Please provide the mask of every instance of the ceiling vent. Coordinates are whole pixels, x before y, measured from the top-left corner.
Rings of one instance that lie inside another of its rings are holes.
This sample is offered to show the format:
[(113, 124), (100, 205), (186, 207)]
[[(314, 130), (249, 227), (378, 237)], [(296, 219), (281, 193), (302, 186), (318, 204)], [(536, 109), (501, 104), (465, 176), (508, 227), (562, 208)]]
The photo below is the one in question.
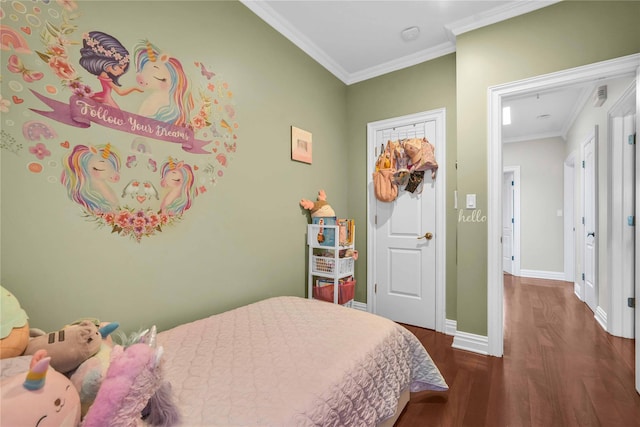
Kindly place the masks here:
[(608, 86), (604, 85), (603, 86), (599, 86), (596, 90), (594, 94), (593, 103), (594, 107), (598, 107), (602, 106), (607, 99), (607, 87)]

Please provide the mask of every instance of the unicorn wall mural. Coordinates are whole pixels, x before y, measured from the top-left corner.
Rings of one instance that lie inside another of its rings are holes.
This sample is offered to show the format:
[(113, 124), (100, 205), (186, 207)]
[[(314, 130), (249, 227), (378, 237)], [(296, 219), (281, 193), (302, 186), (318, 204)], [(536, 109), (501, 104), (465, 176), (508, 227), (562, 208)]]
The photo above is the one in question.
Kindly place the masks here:
[[(144, 237), (152, 236), (183, 219), (185, 212), (223, 178), (237, 147), (239, 126), (234, 94), (227, 81), (198, 58), (178, 58), (166, 52), (177, 49), (174, 37), (163, 33), (155, 35), (163, 42), (153, 43), (146, 37), (134, 37), (131, 44), (114, 33), (82, 27), (82, 15), (76, 2), (47, 2), (33, 6), (31, 15), (18, 14), (0, 24), (3, 36), (0, 47), (9, 54), (2, 56), (2, 68), (10, 72), (2, 83), (1, 111), (5, 119), (0, 135), (0, 148), (15, 156), (15, 162), (25, 161), (26, 173), (40, 174), (46, 183), (58, 183), (64, 195), (82, 210), (81, 218), (111, 230), (112, 235), (128, 236), (139, 242)], [(26, 7), (23, 0), (11, 2), (14, 11)]]
[(139, 107), (138, 114), (178, 126), (185, 126), (189, 121), (189, 116), (194, 107), (194, 101), (190, 89), (190, 84), (180, 61), (175, 58), (160, 52), (158, 48), (149, 41), (144, 41), (135, 46), (134, 54), (136, 69), (136, 80), (139, 87), (145, 91), (146, 98)]

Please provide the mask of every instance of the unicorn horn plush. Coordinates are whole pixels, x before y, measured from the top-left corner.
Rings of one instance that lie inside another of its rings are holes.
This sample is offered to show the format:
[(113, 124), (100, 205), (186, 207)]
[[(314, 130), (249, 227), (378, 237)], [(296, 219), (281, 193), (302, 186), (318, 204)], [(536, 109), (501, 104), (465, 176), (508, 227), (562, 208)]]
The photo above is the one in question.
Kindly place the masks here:
[(45, 426), (78, 427), (80, 420), (80, 399), (77, 391), (68, 378), (49, 366), (51, 358), (47, 356), (46, 350), (39, 350), (33, 355), (29, 371), (25, 374), (19, 374), (3, 379), (0, 383), (0, 410), (2, 426)]

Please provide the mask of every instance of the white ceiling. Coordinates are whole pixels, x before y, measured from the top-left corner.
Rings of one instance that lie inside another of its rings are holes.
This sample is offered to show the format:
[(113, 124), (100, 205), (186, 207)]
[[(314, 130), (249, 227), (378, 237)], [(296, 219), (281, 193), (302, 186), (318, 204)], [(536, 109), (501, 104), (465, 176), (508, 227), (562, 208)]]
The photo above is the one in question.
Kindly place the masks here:
[[(347, 85), (352, 84), (427, 61), (454, 52), (456, 37), (463, 33), (548, 6), (559, 1), (523, 0), (505, 1), (463, 0), (415, 0), (411, 1), (389, 0), (240, 0), (243, 4)], [(503, 141), (508, 142), (558, 136), (564, 137), (575, 116), (594, 93), (595, 84), (564, 88), (503, 100), (503, 104), (512, 106), (512, 125), (503, 127)], [(420, 31), (414, 40), (404, 41), (401, 36), (402, 30), (415, 26)]]

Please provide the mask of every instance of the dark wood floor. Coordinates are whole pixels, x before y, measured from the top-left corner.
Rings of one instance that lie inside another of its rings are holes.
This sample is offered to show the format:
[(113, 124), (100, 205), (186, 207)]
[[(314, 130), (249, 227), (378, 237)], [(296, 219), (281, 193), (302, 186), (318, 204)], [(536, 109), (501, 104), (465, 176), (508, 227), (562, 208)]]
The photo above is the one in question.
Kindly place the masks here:
[(634, 377), (634, 340), (618, 338), (607, 334), (596, 322), (590, 309), (574, 296), (572, 283), (559, 281), (519, 278), (507, 275), (505, 279), (505, 324), (504, 357), (500, 358), (480, 355), (450, 348), (454, 338), (430, 330), (404, 325), (420, 339), (435, 361), (450, 387), (446, 393), (424, 392), (414, 394), (397, 423), (397, 427), (458, 426), (483, 427), (541, 427), (602, 426), (621, 427), (640, 426), (640, 396), (635, 392)]

